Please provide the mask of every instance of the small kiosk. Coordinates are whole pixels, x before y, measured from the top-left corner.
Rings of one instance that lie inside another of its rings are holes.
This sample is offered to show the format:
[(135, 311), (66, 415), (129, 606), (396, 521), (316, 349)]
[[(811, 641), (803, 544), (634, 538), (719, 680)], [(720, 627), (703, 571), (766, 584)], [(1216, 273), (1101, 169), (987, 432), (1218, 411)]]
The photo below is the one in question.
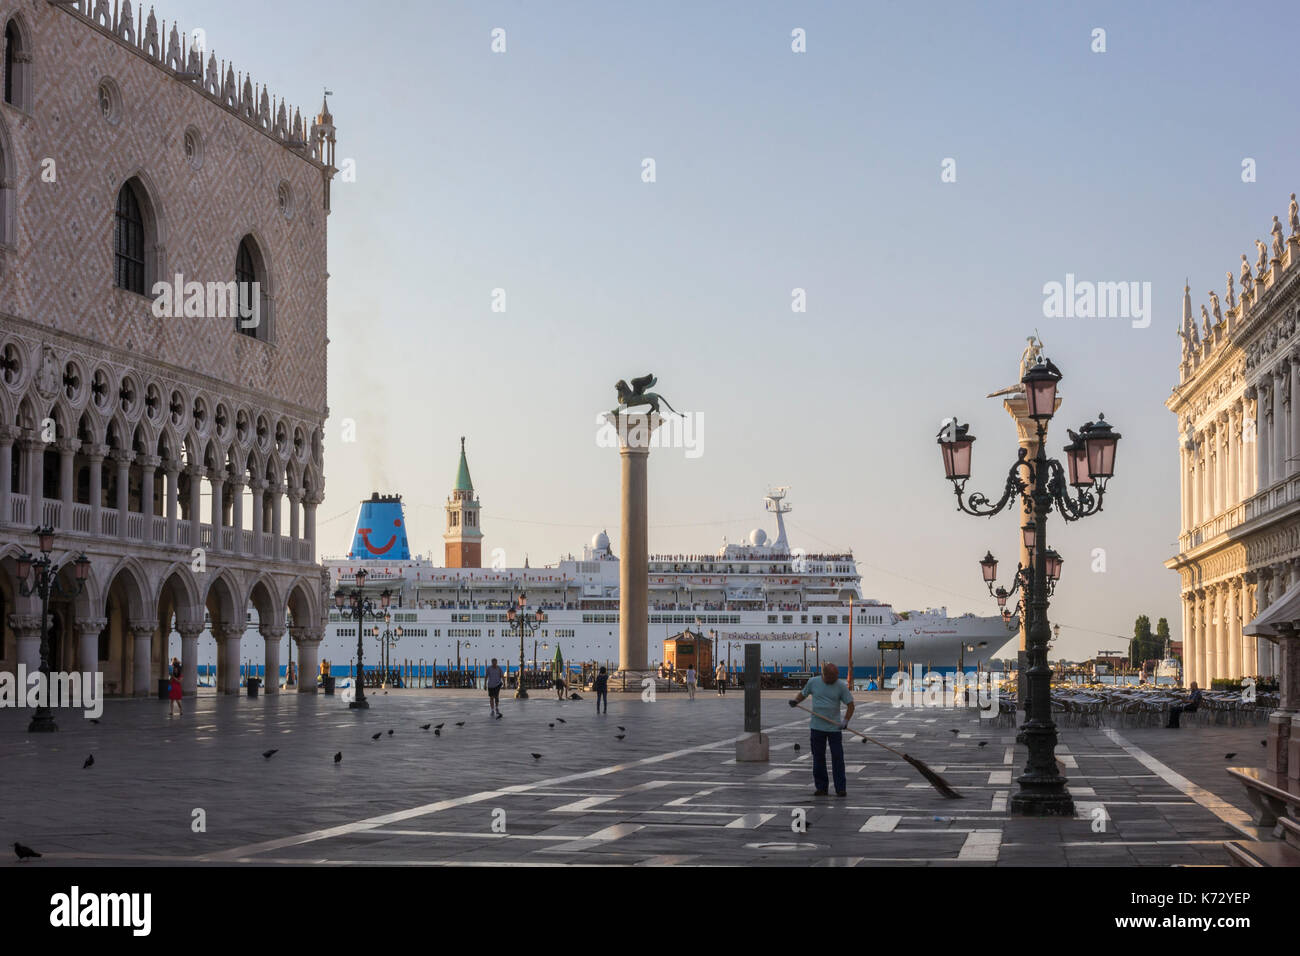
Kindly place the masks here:
[(676, 673), (684, 675), (688, 668), (694, 667), (697, 677), (697, 682), (701, 687), (712, 680), (712, 642), (702, 633), (696, 633), (687, 630), (666, 639), (663, 646), (663, 660), (665, 666), (674, 668)]

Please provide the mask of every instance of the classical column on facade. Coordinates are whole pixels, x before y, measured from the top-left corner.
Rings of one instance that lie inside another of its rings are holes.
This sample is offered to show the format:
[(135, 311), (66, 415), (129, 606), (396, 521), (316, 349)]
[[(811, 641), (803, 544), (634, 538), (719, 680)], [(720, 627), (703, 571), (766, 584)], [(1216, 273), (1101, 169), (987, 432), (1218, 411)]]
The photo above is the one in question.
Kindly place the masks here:
[(10, 614), (9, 625), (15, 636), (17, 662), (25, 665), (29, 674), (40, 669), (40, 645), (41, 627), (40, 614)]
[(142, 487), (141, 498), (142, 527), (141, 534), (141, 541), (148, 543), (156, 543), (153, 531), (154, 505), (154, 479), (156, 470), (161, 463), (161, 457), (145, 454), (138, 457), (138, 462), (141, 468)]
[(1190, 483), (1189, 454), (1185, 440), (1180, 442), (1180, 528), (1184, 533), (1190, 530), (1191, 525), (1190, 514), (1191, 496)]
[(118, 537), (125, 540), (128, 535), (129, 491), (129, 474), (130, 466), (134, 458), (134, 452), (129, 449), (116, 449), (110, 454), (116, 468), (116, 500), (115, 507), (117, 511), (118, 529)]
[(1235, 507), (1240, 501), (1237, 477), (1240, 469), (1240, 426), (1239, 413), (1236, 406), (1232, 404), (1225, 413), (1225, 430), (1227, 438), (1227, 466), (1225, 476), (1225, 497), (1229, 508)]
[(60, 457), (60, 478), (59, 482), (61, 503), (59, 529), (66, 531), (74, 530), (73, 519), (73, 505), (75, 501), (74, 462), (76, 452), (82, 443), (74, 438), (63, 437), (57, 440), (56, 444)]
[(217, 664), (218, 668), (217, 689), (219, 694), (238, 695), (240, 687), (240, 648), (243, 629), (242, 625), (228, 624), (214, 624), (211, 629), (217, 645)]
[(1288, 415), (1290, 404), (1290, 373), (1289, 362), (1284, 358), (1274, 368), (1274, 435), (1275, 445), (1271, 478), (1274, 483), (1284, 479), (1288, 472), (1288, 438), (1289, 430)]
[(1227, 583), (1226, 606), (1226, 623), (1225, 630), (1227, 646), (1226, 651), (1226, 676), (1232, 679), (1243, 677), (1240, 654), (1242, 631), (1241, 610), (1241, 578), (1233, 577)]
[(26, 523), (33, 526), (43, 523), (43, 492), (44, 471), (43, 464), (45, 444), (39, 437), (25, 437), (18, 441), (24, 467), (19, 472), (25, 471), (27, 486), (28, 508), (28, 519)]
[(1248, 385), (1243, 392), (1243, 451), (1242, 462), (1243, 498), (1248, 498), (1254, 495), (1258, 489), (1259, 481), (1259, 413), (1258, 390), (1255, 385)]
[(305, 626), (296, 626), (290, 629), (291, 639), (297, 643), (299, 656), (297, 689), (299, 693), (318, 693), (317, 680), (319, 666), (319, 648), (324, 635), (323, 627), (310, 628)]
[(129, 621), (129, 627), (133, 642), (132, 671), (132, 692), (134, 697), (141, 698), (150, 696), (156, 690), (150, 686), (151, 668), (152, 640), (158, 626), (156, 621), (141, 619)]
[(89, 470), (90, 532), (94, 535), (102, 535), (102, 509), (103, 487), (102, 479), (103, 463), (108, 451), (107, 446), (102, 444), (87, 444), (82, 447), (81, 452)]
[(188, 546), (192, 549), (201, 547), (201, 497), (202, 483), (205, 477), (205, 472), (202, 467), (195, 465), (188, 465), (185, 472), (188, 476), (189, 504), (188, 512), (190, 529)]
[(211, 505), (210, 509), (211, 531), (211, 550), (216, 551), (225, 551), (225, 544), (221, 534), (224, 521), (223, 502), (224, 474), (218, 469), (212, 469), (210, 476)]
[(316, 517), (317, 507), (323, 500), (323, 494), (319, 491), (312, 491), (304, 497), (304, 535), (309, 544), (308, 553), (305, 560), (313, 563), (316, 559)]
[(242, 476), (232, 476), (229, 480), (232, 499), (231, 522), (231, 551), (236, 554), (241, 554), (243, 550), (243, 504), (245, 485)]
[(163, 463), (166, 489), (166, 544), (173, 545), (177, 543), (177, 526), (180, 464), (178, 459), (173, 457), (168, 459)]
[(280, 642), (285, 632), (285, 625), (268, 623), (260, 626), (259, 631), (264, 640), (265, 656), (265, 672), (264, 691), (269, 694), (278, 694), (280, 690)]
[(12, 512), (10, 504), (12, 491), (17, 489), (11, 489), (11, 478), (13, 463), (13, 446), (18, 433), (15, 426), (0, 422), (0, 524), (10, 523), (12, 519)]
[(1243, 632), (1240, 636), (1240, 656), (1243, 673), (1249, 675), (1256, 675), (1258, 671), (1254, 650), (1256, 637), (1244, 633), (1245, 625), (1249, 624), (1258, 615), (1257, 602), (1258, 574), (1251, 569), (1242, 574), (1242, 593), (1241, 620)]
[(187, 697), (196, 696), (198, 683), (198, 641), (205, 627), (202, 618), (192, 621), (178, 621), (176, 627), (181, 639), (182, 687), (183, 695)]
[(1288, 355), (1290, 376), (1288, 382), (1289, 408), (1288, 451), (1288, 462), (1285, 472), (1288, 476), (1300, 473), (1300, 411), (1295, 404), (1300, 388), (1300, 348), (1295, 348)]
[(277, 481), (269, 489), (271, 500), (271, 557), (276, 560), (283, 559), (281, 539), (282, 503), (285, 491), (284, 482)]
[(1273, 389), (1270, 376), (1265, 375), (1258, 385), (1257, 418), (1256, 438), (1257, 442), (1258, 479), (1256, 489), (1258, 493), (1265, 490), (1272, 484), (1272, 451), (1274, 443), (1271, 426), (1273, 420), (1272, 407)]
[(1212, 606), (1211, 610), (1212, 618), (1212, 641), (1211, 654), (1207, 676), (1207, 684), (1217, 678), (1225, 676), (1226, 666), (1226, 629), (1225, 614), (1226, 584), (1218, 581), (1213, 587)]
[(107, 623), (107, 618), (76, 618), (73, 623), (77, 644), (76, 668), (81, 672), (99, 672), (99, 638)]
[(301, 529), (300, 524), (300, 507), (303, 497), (303, 491), (300, 487), (291, 485), (287, 490), (287, 495), (289, 503), (289, 533), (291, 553), (285, 556), (291, 560), (296, 560)]
[(1184, 684), (1195, 678), (1194, 677), (1190, 663), (1192, 651), (1194, 646), (1194, 594), (1189, 590), (1184, 590), (1181, 595), (1182, 625), (1181, 636), (1182, 642), (1183, 678)]
[(1202, 587), (1197, 592), (1200, 622), (1198, 632), (1200, 637), (1197, 650), (1197, 680), (1202, 687), (1206, 686), (1209, 675), (1213, 641), (1212, 618), (1212, 596), (1210, 588)]
[(268, 483), (263, 479), (253, 479), (248, 482), (252, 500), (252, 540), (253, 546), (251, 554), (255, 556), (263, 556), (263, 533), (265, 529), (265, 510), (263, 493)]
[(1215, 476), (1218, 493), (1219, 512), (1225, 512), (1235, 504), (1230, 494), (1231, 450), (1232, 446), (1230, 420), (1229, 412), (1225, 409), (1219, 412), (1216, 418), (1219, 460)]

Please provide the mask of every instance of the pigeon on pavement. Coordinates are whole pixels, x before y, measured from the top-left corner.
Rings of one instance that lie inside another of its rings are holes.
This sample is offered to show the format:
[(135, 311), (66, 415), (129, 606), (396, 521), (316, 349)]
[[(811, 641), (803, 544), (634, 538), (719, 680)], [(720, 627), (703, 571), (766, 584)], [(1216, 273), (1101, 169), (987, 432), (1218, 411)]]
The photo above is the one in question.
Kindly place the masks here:
[(16, 841), (13, 845), (16, 854), (19, 860), (23, 861), (30, 858), (40, 858), (41, 854), (30, 848)]
[(83, 769), (91, 767), (94, 763), (94, 758), (92, 753), (86, 759), (83, 764)]

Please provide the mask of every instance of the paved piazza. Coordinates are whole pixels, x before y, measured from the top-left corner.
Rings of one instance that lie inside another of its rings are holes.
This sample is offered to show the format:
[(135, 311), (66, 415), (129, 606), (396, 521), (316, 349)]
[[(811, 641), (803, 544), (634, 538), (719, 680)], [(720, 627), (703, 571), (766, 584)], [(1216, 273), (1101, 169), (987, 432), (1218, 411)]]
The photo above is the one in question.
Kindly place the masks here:
[[(255, 699), (201, 696), (182, 718), (168, 717), (166, 701), (109, 700), (99, 725), (62, 712), (58, 735), (27, 735), (28, 711), (0, 710), (0, 837), (35, 847), (46, 865), (322, 864), (729, 865), (749, 863), (839, 865), (1226, 865), (1222, 842), (1252, 833), (1243, 796), (1222, 768), (1260, 762), (1262, 728), (1064, 729), (1059, 750), (1078, 808), (1075, 820), (1012, 819), (1005, 809), (1026, 751), (1014, 744), (1014, 729), (991, 727), (970, 711), (893, 709), (887, 693), (862, 694), (853, 725), (928, 762), (966, 797), (945, 801), (905, 763), (846, 734), (849, 798), (813, 798), (806, 716), (788, 709), (784, 692), (764, 694), (764, 715), (773, 746), (768, 764), (736, 764), (733, 742), (742, 729), (742, 694), (663, 695), (650, 704), (631, 694), (612, 694), (608, 715), (595, 716), (591, 700), (558, 702), (543, 692), (526, 702), (503, 699), (503, 719), (490, 719), (484, 695), (465, 691), (377, 691), (368, 712), (349, 711), (343, 698), (289, 694)], [(806, 810), (806, 833), (791, 829), (800, 808)], [(207, 831), (193, 833), (192, 820), (201, 807)], [(443, 722), (441, 737), (419, 727)]]

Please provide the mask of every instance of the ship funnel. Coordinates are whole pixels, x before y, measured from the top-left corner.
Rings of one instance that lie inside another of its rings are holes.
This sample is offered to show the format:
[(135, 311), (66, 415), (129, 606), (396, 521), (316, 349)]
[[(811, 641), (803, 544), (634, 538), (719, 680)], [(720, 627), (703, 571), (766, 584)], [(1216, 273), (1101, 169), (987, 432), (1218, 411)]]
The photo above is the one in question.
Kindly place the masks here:
[(348, 557), (357, 560), (410, 560), (410, 554), (406, 530), (403, 505), (400, 495), (384, 495), (374, 492), (370, 498), (362, 500)]

